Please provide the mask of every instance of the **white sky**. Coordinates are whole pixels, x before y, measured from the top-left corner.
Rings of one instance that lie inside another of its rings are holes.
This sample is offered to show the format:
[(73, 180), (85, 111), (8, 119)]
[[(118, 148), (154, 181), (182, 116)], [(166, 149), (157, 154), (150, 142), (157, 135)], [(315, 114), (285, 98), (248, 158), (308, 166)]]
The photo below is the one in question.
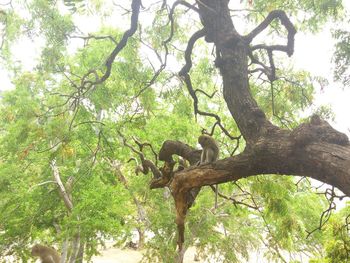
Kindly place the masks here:
[[(315, 35), (296, 34), (294, 59), (296, 67), (309, 71), (314, 75), (326, 78), (330, 83), (323, 91), (319, 90), (316, 90), (316, 94), (315, 105), (320, 105), (329, 104), (335, 114), (335, 122), (332, 124), (334, 128), (345, 133), (350, 137), (350, 120), (349, 116), (350, 110), (350, 87), (344, 87), (339, 83), (333, 83), (333, 73), (332, 56), (334, 52), (334, 48), (335, 42), (332, 38), (332, 24), (328, 24), (322, 31)], [(349, 15), (350, 12), (350, 0), (343, 0), (343, 3)], [(345, 21), (343, 27), (348, 30), (348, 25)]]
[[(349, 129), (350, 127), (350, 119), (348, 116), (350, 112), (350, 88), (342, 89), (340, 84), (333, 83), (332, 65), (331, 60), (334, 49), (334, 41), (331, 36), (331, 25), (326, 27), (319, 33), (315, 35), (298, 33), (296, 34), (295, 43), (295, 52), (291, 59), (286, 56), (286, 60), (294, 62), (296, 68), (305, 70), (310, 72), (314, 75), (326, 78), (331, 84), (322, 90), (316, 90), (317, 94), (314, 103), (316, 106), (324, 104), (330, 104), (336, 116), (335, 123), (332, 124), (337, 129), (350, 135)], [(35, 66), (37, 57), (44, 42), (40, 43), (40, 41), (31, 42), (29, 39), (23, 39), (19, 44), (15, 45), (14, 49), (17, 53), (16, 58), (23, 66), (23, 70), (30, 70)], [(91, 32), (98, 30), (100, 24), (98, 18), (89, 16), (89, 18), (76, 20), (78, 27), (84, 31)], [(0, 90), (5, 90), (12, 87), (8, 74), (0, 65), (0, 73), (1, 79)], [(350, 10), (350, 5), (349, 1), (344, 1), (345, 6)], [(128, 25), (129, 21), (125, 24), (120, 21), (124, 19), (119, 19), (118, 25)], [(76, 40), (72, 45), (82, 44), (81, 40)], [(116, 20), (106, 21), (106, 23), (116, 24)]]
[(324, 77), (329, 81), (329, 85), (322, 90), (316, 90), (316, 98), (314, 102), (317, 105), (329, 104), (336, 115), (335, 118), (335, 122), (331, 124), (337, 129), (349, 135), (350, 121), (349, 115), (350, 111), (350, 89), (347, 87), (343, 88), (340, 83), (334, 83), (333, 80), (332, 56), (334, 51), (334, 41), (331, 36), (331, 32), (328, 27), (321, 32), (315, 35), (311, 35), (297, 34), (295, 41), (295, 51), (293, 59), (297, 68), (303, 69), (309, 71), (314, 75)]

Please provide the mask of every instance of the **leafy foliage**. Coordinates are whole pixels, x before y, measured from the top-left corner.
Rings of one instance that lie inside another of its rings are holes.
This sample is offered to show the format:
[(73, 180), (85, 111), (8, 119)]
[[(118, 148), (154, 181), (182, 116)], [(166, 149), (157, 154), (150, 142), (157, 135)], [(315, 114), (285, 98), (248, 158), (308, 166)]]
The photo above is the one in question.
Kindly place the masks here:
[(345, 85), (343, 86), (348, 86), (348, 85), (350, 81), (349, 73), (350, 51), (349, 45), (350, 41), (350, 32), (343, 30), (338, 30), (334, 33), (334, 37), (337, 39), (336, 50), (336, 51), (334, 55), (334, 61), (336, 66), (334, 72), (335, 79), (341, 81)]

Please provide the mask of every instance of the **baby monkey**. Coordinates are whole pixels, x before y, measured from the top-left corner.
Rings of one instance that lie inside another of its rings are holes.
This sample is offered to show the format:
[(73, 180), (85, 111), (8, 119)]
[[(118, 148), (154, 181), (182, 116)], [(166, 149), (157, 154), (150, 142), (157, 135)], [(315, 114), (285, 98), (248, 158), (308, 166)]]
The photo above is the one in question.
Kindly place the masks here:
[(31, 255), (40, 257), (41, 263), (60, 263), (60, 257), (56, 250), (50, 247), (45, 246), (43, 245), (37, 244), (32, 247)]
[(201, 157), (200, 164), (206, 164), (214, 162), (218, 159), (219, 153), (219, 148), (215, 140), (215, 139), (208, 135), (203, 134), (201, 135), (200, 135), (198, 139), (198, 143), (201, 145), (203, 150), (202, 151)]

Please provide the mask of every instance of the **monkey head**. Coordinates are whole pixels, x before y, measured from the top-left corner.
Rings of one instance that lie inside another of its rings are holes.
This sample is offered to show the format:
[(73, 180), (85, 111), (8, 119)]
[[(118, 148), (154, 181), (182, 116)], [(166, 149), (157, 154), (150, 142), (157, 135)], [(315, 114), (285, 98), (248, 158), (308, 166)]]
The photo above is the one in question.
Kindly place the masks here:
[(212, 144), (214, 140), (211, 136), (203, 134), (198, 137), (198, 142), (203, 148), (203, 146), (207, 146)]
[(39, 256), (41, 253), (41, 249), (42, 251), (41, 245), (37, 244), (33, 246), (31, 252), (32, 256)]

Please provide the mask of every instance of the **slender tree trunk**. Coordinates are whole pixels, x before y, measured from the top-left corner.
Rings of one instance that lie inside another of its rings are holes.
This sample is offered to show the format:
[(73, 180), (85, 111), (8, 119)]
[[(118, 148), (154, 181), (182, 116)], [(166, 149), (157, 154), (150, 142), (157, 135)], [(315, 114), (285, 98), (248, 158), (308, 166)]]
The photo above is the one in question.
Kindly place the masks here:
[(62, 248), (61, 259), (60, 263), (66, 263), (68, 252), (68, 247), (69, 243), (67, 238), (63, 243)]
[(76, 261), (80, 246), (80, 235), (78, 234), (76, 234), (72, 242), (72, 250), (71, 255), (69, 261), (69, 263), (75, 263)]
[(84, 252), (85, 248), (85, 242), (83, 241), (80, 242), (79, 250), (77, 256), (76, 263), (83, 263)]
[[(129, 191), (129, 192), (132, 197), (133, 201), (137, 208), (138, 219), (136, 220), (140, 223), (138, 224), (143, 224), (150, 225), (150, 221), (147, 217), (146, 211), (133, 192), (129, 187), (128, 182), (121, 170), (121, 165), (116, 161), (111, 161), (110, 163), (115, 172), (117, 179), (124, 185), (125, 189)], [(137, 227), (138, 235), (139, 233), (139, 238), (138, 249), (142, 248), (144, 244), (144, 232), (141, 225), (141, 227)]]
[(143, 231), (142, 227), (138, 227), (137, 229), (139, 236), (138, 245), (138, 249), (142, 249), (144, 244), (144, 229)]
[[(68, 187), (65, 186), (62, 181), (60, 175), (58, 167), (56, 165), (56, 161), (55, 159), (51, 161), (51, 167), (53, 171), (53, 175), (56, 182), (58, 186), (59, 192), (60, 195), (65, 205), (69, 215), (70, 214), (72, 213), (73, 207), (71, 180), (67, 185)], [(80, 249), (80, 233), (78, 232), (74, 237), (72, 242), (71, 245), (71, 250), (70, 257), (68, 261), (70, 263), (80, 262), (77, 259), (79, 252), (84, 253), (84, 248)], [(66, 253), (64, 257), (62, 257), (64, 261), (63, 260), (64, 263), (67, 257), (67, 252), (68, 248), (64, 248), (65, 252), (63, 253)], [(82, 258), (83, 254), (79, 257)], [(73, 177), (69, 177), (72, 178), (73, 181)]]

